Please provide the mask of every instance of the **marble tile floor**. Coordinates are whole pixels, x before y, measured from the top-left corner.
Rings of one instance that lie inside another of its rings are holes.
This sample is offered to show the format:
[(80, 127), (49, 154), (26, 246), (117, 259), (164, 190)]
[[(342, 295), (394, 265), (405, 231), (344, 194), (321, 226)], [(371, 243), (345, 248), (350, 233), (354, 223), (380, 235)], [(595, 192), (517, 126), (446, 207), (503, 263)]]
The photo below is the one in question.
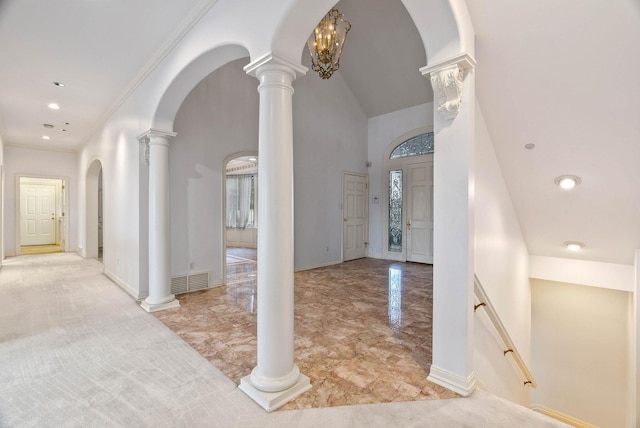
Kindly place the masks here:
[(280, 411), (267, 413), (237, 388), (236, 384), (154, 317), (140, 308), (134, 300), (103, 274), (103, 265), (95, 260), (85, 260), (75, 254), (60, 253), (49, 255), (21, 256), (4, 260), (0, 273), (0, 427), (148, 427), (267, 428), (358, 427), (375, 428), (392, 427), (545, 427), (566, 426), (527, 409), (478, 390), (466, 399), (435, 400)]
[[(428, 265), (392, 262), (372, 259), (361, 259), (337, 265), (295, 273), (295, 358), (300, 370), (311, 379), (313, 388), (282, 408), (285, 409), (327, 407), (332, 406), (454, 398), (456, 394), (426, 380), (431, 360), (432, 267)], [(236, 383), (256, 366), (256, 307), (257, 299), (255, 262), (227, 265), (228, 286), (180, 296), (181, 307), (154, 314), (165, 324)]]

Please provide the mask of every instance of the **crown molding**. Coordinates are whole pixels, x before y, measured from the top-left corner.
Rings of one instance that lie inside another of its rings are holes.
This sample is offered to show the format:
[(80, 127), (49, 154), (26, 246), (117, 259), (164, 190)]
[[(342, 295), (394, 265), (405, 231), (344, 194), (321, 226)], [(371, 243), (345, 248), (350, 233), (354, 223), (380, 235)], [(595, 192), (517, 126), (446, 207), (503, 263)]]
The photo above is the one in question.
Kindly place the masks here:
[(5, 142), (2, 147), (11, 147), (35, 150), (49, 151), (67, 153), (77, 154), (79, 150), (77, 149), (54, 147), (44, 147), (35, 145), (19, 144), (14, 144), (9, 142)]

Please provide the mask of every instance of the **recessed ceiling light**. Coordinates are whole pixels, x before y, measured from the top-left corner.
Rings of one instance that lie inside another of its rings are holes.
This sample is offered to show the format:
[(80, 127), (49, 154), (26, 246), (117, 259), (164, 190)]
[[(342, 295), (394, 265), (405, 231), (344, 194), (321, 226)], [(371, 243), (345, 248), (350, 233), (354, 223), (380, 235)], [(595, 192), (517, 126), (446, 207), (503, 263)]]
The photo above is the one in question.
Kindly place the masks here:
[(45, 135), (44, 136), (43, 134), (42, 139), (47, 140), (51, 139), (50, 138), (49, 136)]
[(70, 123), (68, 122), (63, 123), (66, 125), (70, 125)]
[(50, 109), (56, 110), (60, 109), (60, 105), (59, 105), (55, 103), (52, 103), (48, 104), (48, 106)]
[(57, 82), (53, 82), (54, 85), (60, 87), (64, 87), (65, 85), (64, 83), (56, 81)]
[(61, 127), (60, 131), (65, 132), (66, 132), (66, 129), (62, 128)]
[(52, 128), (55, 126), (51, 124), (46, 124), (46, 123), (42, 125), (46, 128)]
[(581, 242), (575, 241), (567, 241), (563, 244), (571, 251), (579, 251), (586, 246), (585, 245), (585, 244)]
[(534, 149), (536, 147), (535, 144), (531, 143), (527, 143), (529, 144), (525, 144), (524, 147), (525, 149), (530, 150)]
[(558, 177), (554, 180), (555, 184), (566, 190), (572, 189), (581, 183), (581, 178), (573, 175), (564, 175)]

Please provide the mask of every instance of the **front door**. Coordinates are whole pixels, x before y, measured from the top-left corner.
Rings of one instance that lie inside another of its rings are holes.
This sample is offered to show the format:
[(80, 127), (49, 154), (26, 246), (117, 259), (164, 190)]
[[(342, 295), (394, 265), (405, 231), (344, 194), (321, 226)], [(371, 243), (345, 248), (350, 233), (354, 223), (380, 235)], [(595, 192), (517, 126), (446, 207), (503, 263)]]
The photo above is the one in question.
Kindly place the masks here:
[(433, 214), (432, 203), (433, 181), (433, 162), (422, 162), (408, 165), (407, 194), (406, 247), (406, 260), (412, 262), (429, 263), (433, 263)]
[(20, 211), (21, 219), (21, 245), (49, 245), (56, 244), (56, 232), (55, 221), (56, 209), (55, 205), (56, 197), (56, 186), (47, 184), (21, 184), (20, 190), (21, 200), (21, 207)]
[(367, 177), (359, 175), (345, 173), (343, 177), (343, 261), (366, 257), (367, 245), (368, 212), (367, 208), (368, 190)]

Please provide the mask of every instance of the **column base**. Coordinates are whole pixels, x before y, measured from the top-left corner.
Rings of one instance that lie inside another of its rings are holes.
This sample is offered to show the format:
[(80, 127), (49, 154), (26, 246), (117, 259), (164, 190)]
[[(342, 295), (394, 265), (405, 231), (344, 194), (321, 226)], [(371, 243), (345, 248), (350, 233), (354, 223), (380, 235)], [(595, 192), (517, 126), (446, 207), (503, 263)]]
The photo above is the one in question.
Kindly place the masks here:
[(265, 392), (258, 389), (251, 383), (251, 375), (248, 375), (242, 378), (239, 388), (241, 390), (268, 412), (273, 411), (307, 391), (311, 388), (310, 380), (307, 376), (300, 374), (295, 384), (286, 390), (277, 392)]
[(145, 300), (141, 302), (140, 306), (146, 311), (150, 313), (159, 311), (173, 308), (180, 307), (179, 299), (174, 299), (168, 302), (157, 304), (150, 304)]
[(433, 365), (430, 368), (430, 373), (427, 378), (427, 380), (432, 382), (457, 393), (464, 397), (470, 396), (476, 388), (477, 384), (477, 381), (475, 377), (475, 373), (473, 372), (466, 378), (446, 370)]

